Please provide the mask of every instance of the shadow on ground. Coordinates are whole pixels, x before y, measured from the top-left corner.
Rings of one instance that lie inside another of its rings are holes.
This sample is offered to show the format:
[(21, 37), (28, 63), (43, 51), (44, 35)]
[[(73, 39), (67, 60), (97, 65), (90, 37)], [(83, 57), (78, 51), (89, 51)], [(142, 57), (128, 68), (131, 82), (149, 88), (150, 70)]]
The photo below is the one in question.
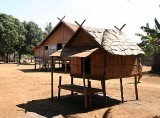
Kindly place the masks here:
[(51, 72), (46, 70), (33, 69), (16, 69), (19, 70), (25, 73), (29, 73), (40, 72)]
[(25, 62), (23, 62), (19, 65), (34, 65), (34, 63), (33, 63), (29, 62), (31, 63)]
[[(52, 71), (50, 70), (46, 69), (48, 70), (42, 69), (17, 69), (25, 73), (39, 72), (49, 72), (50, 73)], [(63, 71), (65, 70), (63, 70), (58, 69), (54, 71), (54, 73), (58, 73), (69, 74), (69, 71), (65, 72)]]
[[(84, 99), (83, 95), (75, 95), (73, 98), (69, 96), (62, 96), (60, 100), (59, 101), (56, 97), (52, 102), (50, 98), (46, 99), (42, 99), (29, 101), (26, 103), (15, 105), (25, 110), (25, 113), (29, 112), (33, 112), (45, 117), (50, 118), (56, 116), (61, 115), (67, 118), (68, 117), (71, 115), (74, 115), (78, 113), (84, 113), (86, 112), (84, 108)], [(111, 98), (107, 98), (106, 101), (107, 101), (106, 104), (104, 104), (102, 96), (101, 96), (96, 95), (92, 96), (93, 101), (92, 104), (92, 110), (101, 109), (107, 107), (109, 107), (120, 104), (121, 102), (121, 101)], [(105, 117), (111, 112), (108, 112), (112, 109), (108, 108), (110, 109), (106, 111), (104, 115)]]

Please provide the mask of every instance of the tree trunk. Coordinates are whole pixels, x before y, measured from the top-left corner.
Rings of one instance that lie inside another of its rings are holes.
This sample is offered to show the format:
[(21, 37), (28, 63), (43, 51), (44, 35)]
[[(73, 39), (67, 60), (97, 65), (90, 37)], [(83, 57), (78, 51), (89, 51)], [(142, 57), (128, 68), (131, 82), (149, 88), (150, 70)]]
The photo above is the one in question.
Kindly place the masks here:
[(8, 54), (7, 52), (6, 59), (6, 63), (8, 63)]
[(154, 53), (153, 63), (151, 71), (154, 73), (160, 73), (160, 52), (159, 52), (155, 54)]
[(14, 50), (13, 62), (15, 63), (15, 52)]
[(32, 54), (31, 56), (31, 64), (32, 62)]
[(19, 53), (19, 58), (18, 56), (19, 60), (19, 64), (21, 64), (21, 53)]

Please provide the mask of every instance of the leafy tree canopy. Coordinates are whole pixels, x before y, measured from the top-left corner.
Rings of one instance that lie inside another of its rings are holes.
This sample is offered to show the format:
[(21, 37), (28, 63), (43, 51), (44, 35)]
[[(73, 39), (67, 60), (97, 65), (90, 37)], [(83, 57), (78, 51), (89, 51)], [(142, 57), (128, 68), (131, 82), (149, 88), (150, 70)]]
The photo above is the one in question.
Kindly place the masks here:
[(25, 33), (25, 30), (23, 24), (17, 19), (10, 15), (2, 14), (0, 14), (0, 51), (3, 52), (9, 53), (13, 53), (15, 49), (15, 44), (16, 46), (19, 42), (19, 41), (24, 33)]
[(37, 27), (39, 26), (35, 23), (31, 21), (29, 22), (24, 21), (23, 23), (25, 28), (27, 31), (26, 36), (25, 34), (26, 39), (25, 46), (24, 46), (26, 50), (25, 49), (25, 53), (30, 53), (33, 51), (31, 51), (36, 45), (37, 47), (37, 44), (41, 42), (43, 38), (43, 33), (40, 27)]

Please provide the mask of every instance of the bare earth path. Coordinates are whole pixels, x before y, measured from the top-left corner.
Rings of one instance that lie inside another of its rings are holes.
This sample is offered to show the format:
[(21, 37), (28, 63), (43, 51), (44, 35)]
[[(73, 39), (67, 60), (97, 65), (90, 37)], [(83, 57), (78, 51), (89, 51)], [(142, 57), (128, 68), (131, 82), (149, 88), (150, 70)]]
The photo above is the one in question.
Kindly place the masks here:
[[(101, 97), (97, 95), (93, 96), (93, 110), (89, 112), (84, 112), (84, 103), (83, 96), (79, 96), (75, 95), (76, 96), (72, 98), (69, 96), (71, 92), (63, 90), (61, 91), (62, 95), (61, 100), (56, 99), (57, 94), (58, 76), (63, 75), (62, 83), (69, 83), (70, 79), (69, 74), (65, 74), (55, 73), (54, 76), (54, 94), (55, 98), (53, 102), (50, 101), (50, 72), (42, 72), (33, 70), (34, 65), (22, 65), (18, 66), (15, 64), (0, 64), (0, 118), (40, 118), (47, 117), (74, 118), (76, 117), (81, 118), (85, 117), (98, 118), (112, 117), (113, 118), (126, 118), (131, 117), (131, 118), (135, 117), (140, 118), (160, 118), (160, 76), (157, 76), (149, 74), (144, 75), (141, 81), (138, 85), (139, 99), (137, 102), (135, 99), (134, 83), (134, 78), (124, 78), (123, 81), (124, 93), (124, 97), (125, 103), (121, 103), (119, 79), (106, 81), (106, 85), (107, 95), (109, 96), (106, 106), (101, 101)], [(100, 87), (100, 83), (96, 81), (93, 81), (92, 84), (93, 87)], [(73, 82), (77, 84), (82, 84), (82, 79), (77, 79)], [(143, 71), (147, 71), (151, 69), (148, 67), (143, 67)]]

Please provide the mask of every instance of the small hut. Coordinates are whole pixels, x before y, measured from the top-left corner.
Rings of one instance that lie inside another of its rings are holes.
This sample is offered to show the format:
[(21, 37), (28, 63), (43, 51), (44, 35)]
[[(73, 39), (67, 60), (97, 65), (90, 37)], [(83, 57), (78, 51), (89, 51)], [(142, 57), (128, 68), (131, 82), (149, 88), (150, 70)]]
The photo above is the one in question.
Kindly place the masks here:
[[(58, 50), (62, 49), (74, 33), (77, 29), (78, 26), (74, 24), (73, 24), (63, 21), (63, 19), (58, 19), (60, 20), (58, 24), (56, 25), (48, 36), (36, 47), (35, 46), (34, 52), (34, 56), (36, 61), (35, 62), (35, 68), (36, 70), (36, 65), (38, 62), (40, 70), (41, 69), (43, 68), (46, 69), (51, 67), (49, 67), (50, 65), (50, 60), (51, 60), (49, 56), (49, 55)], [(60, 61), (61, 63), (65, 61), (61, 61), (66, 59), (61, 58), (57, 58), (54, 62), (55, 62), (54, 65), (57, 63), (60, 65)], [(67, 63), (67, 60), (66, 61)]]
[[(144, 54), (144, 53), (140, 47), (135, 43), (131, 40), (126, 37), (124, 33), (119, 30), (105, 29), (101, 29), (89, 27), (84, 27), (80, 26), (72, 37), (62, 50), (60, 50), (50, 55), (52, 59), (56, 57), (70, 57), (71, 59), (71, 64), (70, 62), (71, 70), (71, 84), (67, 85), (61, 85), (61, 78), (58, 88), (59, 86), (59, 91), (58, 98), (60, 98), (60, 89), (64, 89), (72, 91), (72, 93), (75, 92), (83, 93), (85, 97), (85, 108), (88, 109), (88, 103), (91, 108), (91, 94), (99, 92), (103, 92), (104, 98), (105, 100), (106, 93), (105, 84), (105, 80), (114, 79), (120, 79), (121, 92), (121, 96), (122, 102), (124, 101), (123, 97), (123, 93), (122, 78), (130, 77), (134, 77), (135, 79), (135, 88), (136, 98), (138, 101), (137, 79), (138, 72), (137, 59), (137, 55), (140, 54)], [(96, 80), (101, 81), (101, 89), (97, 88), (92, 88), (91, 85), (91, 80)], [(76, 78), (83, 78), (83, 86), (75, 85), (73, 84), (73, 80)], [(52, 82), (53, 82), (53, 70), (52, 72)], [(53, 87), (53, 83), (52, 83), (52, 87)], [(89, 99), (86, 98), (89, 97)], [(88, 80), (87, 82), (85, 81)]]

